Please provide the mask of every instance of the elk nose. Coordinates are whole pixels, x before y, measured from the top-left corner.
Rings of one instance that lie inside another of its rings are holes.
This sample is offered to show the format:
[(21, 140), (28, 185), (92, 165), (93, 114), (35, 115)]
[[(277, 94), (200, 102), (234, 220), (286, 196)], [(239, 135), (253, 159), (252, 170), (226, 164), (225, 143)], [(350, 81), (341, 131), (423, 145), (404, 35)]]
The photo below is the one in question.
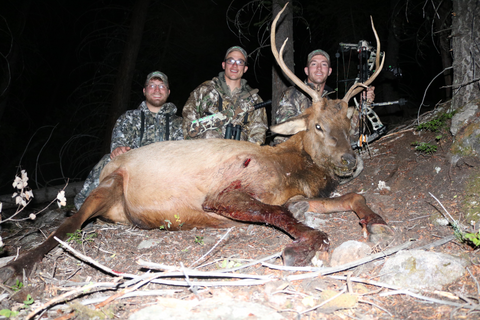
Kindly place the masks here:
[(342, 164), (349, 168), (351, 168), (355, 167), (356, 163), (356, 158), (351, 154), (347, 154), (349, 153), (342, 155)]

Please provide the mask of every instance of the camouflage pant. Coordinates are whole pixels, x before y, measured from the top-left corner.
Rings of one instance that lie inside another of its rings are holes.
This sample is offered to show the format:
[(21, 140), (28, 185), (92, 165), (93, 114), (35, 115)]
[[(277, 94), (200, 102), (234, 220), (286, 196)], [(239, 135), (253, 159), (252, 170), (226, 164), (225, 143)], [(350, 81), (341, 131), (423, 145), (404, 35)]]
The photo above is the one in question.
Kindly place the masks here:
[(83, 186), (81, 191), (75, 196), (74, 201), (74, 205), (78, 211), (88, 196), (99, 184), (99, 180), (100, 174), (103, 169), (110, 161), (110, 154), (106, 154), (94, 167), (89, 174), (86, 179)]

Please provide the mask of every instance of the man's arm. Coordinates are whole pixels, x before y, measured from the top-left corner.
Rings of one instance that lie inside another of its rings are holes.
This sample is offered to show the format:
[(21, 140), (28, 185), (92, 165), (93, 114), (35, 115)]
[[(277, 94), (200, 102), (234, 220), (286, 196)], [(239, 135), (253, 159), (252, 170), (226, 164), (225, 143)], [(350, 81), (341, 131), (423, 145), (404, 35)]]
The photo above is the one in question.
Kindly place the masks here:
[(183, 130), (185, 139), (201, 137), (206, 131), (221, 128), (235, 119), (241, 118), (248, 112), (253, 110), (253, 106), (249, 106), (245, 104), (240, 105), (235, 110), (228, 109), (212, 114), (207, 114), (205, 111), (211, 106), (218, 104), (218, 92), (212, 90), (206, 86), (201, 85), (191, 93), (189, 98), (182, 111), (183, 119)]
[(134, 112), (127, 112), (122, 115), (118, 118), (116, 123), (112, 132), (111, 151), (110, 158), (112, 159), (117, 156), (128, 151), (132, 148), (138, 147), (136, 139), (137, 137), (137, 129), (133, 122)]
[[(254, 143), (261, 144), (265, 143), (266, 136), (266, 132), (268, 128), (268, 120), (266, 110), (265, 108), (261, 108), (254, 111), (253, 113), (249, 114), (249, 118), (248, 128), (248, 135), (247, 140)], [(259, 96), (255, 94), (255, 100), (252, 102), (255, 104), (261, 103), (263, 101)]]

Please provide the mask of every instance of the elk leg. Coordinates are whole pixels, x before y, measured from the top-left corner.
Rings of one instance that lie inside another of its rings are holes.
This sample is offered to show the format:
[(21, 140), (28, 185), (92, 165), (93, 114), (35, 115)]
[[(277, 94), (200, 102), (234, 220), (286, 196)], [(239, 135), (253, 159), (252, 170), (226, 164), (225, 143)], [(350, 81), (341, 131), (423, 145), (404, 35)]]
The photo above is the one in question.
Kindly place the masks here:
[(317, 251), (325, 251), (324, 256), (329, 248), (329, 242), (327, 234), (323, 232), (309, 227), (296, 220), (290, 212), (284, 207), (265, 204), (255, 199), (244, 191), (229, 187), (218, 195), (211, 197), (207, 197), (202, 207), (206, 211), (213, 212), (237, 221), (252, 222), (269, 224), (279, 228), (285, 231), (295, 239), (293, 244), (288, 245), (283, 252), (283, 260), (285, 265), (293, 265), (300, 266), (309, 264), (311, 259)]
[(61, 240), (66, 240), (68, 233), (73, 233), (80, 229), (85, 221), (91, 218), (100, 216), (114, 203), (114, 199), (118, 199), (118, 193), (123, 191), (123, 176), (118, 173), (112, 173), (89, 195), (78, 212), (68, 218), (39, 246), (24, 253), (16, 260), (9, 263), (0, 269), (0, 278), (2, 282), (13, 283), (16, 277), (21, 277), (24, 269), (26, 275), (30, 276), (36, 262), (40, 262), (46, 254), (59, 244), (54, 238), (55, 236)]
[(375, 242), (381, 242), (390, 239), (393, 235), (393, 231), (387, 224), (382, 217), (374, 212), (367, 206), (365, 198), (361, 195), (354, 193), (349, 193), (340, 197), (319, 199), (306, 199), (291, 203), (287, 206), (298, 215), (303, 212), (329, 213), (343, 211), (354, 211), (360, 220), (365, 233), (368, 234), (370, 241)]

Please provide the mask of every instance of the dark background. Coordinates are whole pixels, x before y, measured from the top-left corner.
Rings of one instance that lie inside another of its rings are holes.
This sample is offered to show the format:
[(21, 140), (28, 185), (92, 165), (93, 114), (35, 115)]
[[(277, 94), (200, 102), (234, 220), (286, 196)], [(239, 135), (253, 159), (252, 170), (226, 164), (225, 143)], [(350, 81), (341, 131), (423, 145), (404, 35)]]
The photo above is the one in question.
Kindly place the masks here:
[[(0, 153), (0, 195), (13, 192), (11, 185), (15, 174), (21, 169), (27, 169), (32, 189), (84, 179), (92, 167), (103, 156), (102, 145), (105, 134), (105, 121), (130, 23), (134, 1), (54, 1), (40, 0), (34, 1), (2, 0), (0, 6)], [(294, 1), (294, 22), (295, 72), (303, 81), (307, 53), (320, 47), (331, 54), (333, 71), (328, 83), (330, 87), (337, 88), (337, 69), (341, 80), (356, 75), (355, 55), (347, 56), (345, 62), (337, 64), (335, 57), (339, 42), (356, 43), (362, 39), (375, 43), (369, 19), (372, 14), (384, 50), (395, 41), (398, 47), (392, 67), (401, 67), (402, 76), (395, 76), (386, 69), (375, 82), (377, 102), (401, 98), (408, 99), (409, 104), (405, 107), (376, 110), (387, 125), (392, 126), (415, 116), (423, 98), (426, 106), (422, 106), (421, 112), (431, 109), (435, 103), (445, 98), (442, 79), (438, 78), (423, 97), (428, 84), (443, 68), (430, 28), (432, 15), (424, 1)], [(258, 88), (263, 99), (268, 100), (272, 94), (271, 79), (273, 60), (268, 39), (271, 16), (271, 3), (266, 1), (178, 0), (151, 0), (135, 70), (129, 105), (134, 110), (143, 99), (142, 90), (146, 75), (153, 70), (163, 71), (170, 79), (171, 95), (169, 100), (177, 105), (179, 115), (191, 91), (202, 82), (219, 74), (226, 49), (233, 45), (242, 45), (250, 54), (249, 69), (245, 76), (251, 86)], [(235, 21), (243, 24), (240, 32)], [(384, 85), (390, 86), (388, 97)]]

